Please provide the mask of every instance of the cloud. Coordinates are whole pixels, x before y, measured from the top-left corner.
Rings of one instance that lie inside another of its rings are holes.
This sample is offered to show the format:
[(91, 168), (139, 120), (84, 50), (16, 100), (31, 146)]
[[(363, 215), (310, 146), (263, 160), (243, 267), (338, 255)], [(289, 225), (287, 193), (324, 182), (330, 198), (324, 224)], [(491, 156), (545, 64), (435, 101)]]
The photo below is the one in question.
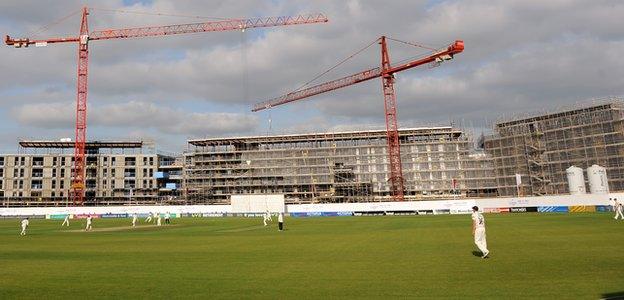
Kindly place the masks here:
[[(197, 136), (220, 135), (232, 133), (248, 132), (257, 126), (258, 121), (256, 116), (248, 114), (226, 113), (207, 113), (187, 112), (183, 110), (160, 106), (153, 103), (131, 101), (127, 103), (111, 104), (92, 108), (88, 118), (89, 127), (108, 127), (154, 129), (162, 133), (191, 136)], [(19, 123), (28, 126), (40, 128), (70, 128), (74, 125), (75, 111), (71, 103), (40, 103), (38, 104), (26, 104), (14, 109), (12, 114)]]
[[(221, 2), (157, 0), (125, 6), (121, 0), (98, 1), (99, 7), (127, 10), (161, 12), (182, 15), (207, 15), (221, 17), (288, 15), (311, 12), (324, 12), (330, 19), (329, 23), (253, 30), (112, 41), (95, 41), (90, 44), (89, 86), (89, 125), (98, 136), (112, 136), (132, 132), (153, 137), (159, 142), (182, 142), (186, 136), (254, 134), (265, 130), (259, 121), (263, 114), (248, 114), (252, 103), (288, 93), (382, 35), (435, 46), (442, 46), (457, 39), (465, 40), (466, 50), (438, 68), (420, 67), (397, 74), (396, 87), (400, 124), (442, 123), (452, 119), (464, 119), (471, 122), (484, 123), (483, 119), (493, 120), (504, 114), (574, 103), (588, 98), (623, 94), (624, 70), (620, 57), (624, 50), (624, 33), (620, 16), (624, 14), (624, 2), (601, 0), (588, 2), (577, 0), (562, 1), (515, 0), (496, 2), (483, 0), (445, 1), (408, 0), (392, 1), (247, 1)], [(61, 130), (73, 128), (76, 72), (76, 46), (72, 44), (23, 49), (0, 47), (0, 105), (11, 117), (0, 121), (0, 126), (20, 126), (23, 131), (42, 128)], [(369, 81), (273, 109), (273, 131), (320, 131), (370, 124), (384, 124), (383, 101), (379, 79)], [(39, 1), (15, 1), (0, 2), (0, 32), (13, 33), (28, 32), (61, 18), (82, 5), (76, 1), (57, 1), (47, 9), (41, 10)], [(143, 15), (96, 10), (90, 16), (90, 29), (117, 28), (131, 26), (196, 22), (202, 19)], [(318, 83), (358, 72), (379, 65), (379, 45), (373, 46), (313, 83)], [(392, 62), (396, 62), (426, 51), (394, 42), (389, 45)], [(74, 16), (39, 36), (75, 35), (80, 21)], [(45, 136), (45, 130), (33, 131)]]

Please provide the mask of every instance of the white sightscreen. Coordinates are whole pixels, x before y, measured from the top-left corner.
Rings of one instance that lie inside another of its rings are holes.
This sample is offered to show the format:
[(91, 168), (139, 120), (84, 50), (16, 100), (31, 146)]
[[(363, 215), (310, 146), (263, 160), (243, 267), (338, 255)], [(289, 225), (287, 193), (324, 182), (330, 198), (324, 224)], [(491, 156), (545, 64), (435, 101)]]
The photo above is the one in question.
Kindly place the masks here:
[(276, 212), (285, 212), (284, 198), (284, 194), (269, 194), (267, 195), (231, 195), (231, 208), (232, 213), (262, 213), (267, 211), (275, 213)]

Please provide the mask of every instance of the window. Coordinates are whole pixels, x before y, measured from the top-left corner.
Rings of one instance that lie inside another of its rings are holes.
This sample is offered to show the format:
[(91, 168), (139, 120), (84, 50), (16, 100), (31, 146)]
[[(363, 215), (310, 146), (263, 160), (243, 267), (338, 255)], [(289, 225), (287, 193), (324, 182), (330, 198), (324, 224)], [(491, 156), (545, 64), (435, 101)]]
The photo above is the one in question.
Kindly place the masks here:
[(52, 169), (52, 177), (56, 177), (57, 173), (57, 169), (53, 168), (55, 169)]
[(56, 183), (57, 181), (56, 180), (52, 180), (51, 188), (54, 189), (56, 188)]
[(60, 189), (64, 189), (64, 182), (66, 181), (62, 180), (60, 182)]
[(61, 169), (61, 174), (60, 172), (61, 176), (59, 177), (64, 178), (65, 176), (65, 169), (63, 169), (65, 168)]

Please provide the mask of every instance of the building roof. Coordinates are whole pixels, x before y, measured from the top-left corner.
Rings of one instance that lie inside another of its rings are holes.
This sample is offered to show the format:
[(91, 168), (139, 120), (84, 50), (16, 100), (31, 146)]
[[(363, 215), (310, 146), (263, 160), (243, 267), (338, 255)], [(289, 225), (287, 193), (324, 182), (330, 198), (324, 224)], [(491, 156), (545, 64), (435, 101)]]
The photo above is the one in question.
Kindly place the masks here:
[(607, 109), (620, 108), (624, 106), (624, 98), (620, 97), (607, 97), (609, 98), (595, 99), (587, 102), (561, 107), (552, 111), (548, 111), (525, 113), (518, 113), (508, 118), (503, 118), (496, 122), (495, 127), (503, 127), (512, 126), (525, 123), (530, 123), (538, 121), (576, 114), (579, 114), (594, 111)]
[[(142, 148), (144, 142), (140, 141), (93, 141), (89, 142), (86, 142), (86, 148)], [(76, 142), (70, 141), (20, 141), (19, 144), (21, 147), (28, 148), (74, 148)]]
[[(387, 134), (387, 130), (366, 130), (362, 131), (349, 131), (339, 132), (313, 133), (278, 135), (235, 137), (200, 139), (192, 139), (187, 142), (194, 146), (204, 146), (227, 145), (242, 143), (279, 143), (286, 142), (309, 141), (353, 139), (364, 139), (380, 137), (385, 138)], [(429, 127), (409, 128), (399, 129), (399, 135), (419, 135), (442, 134), (447, 134), (451, 133), (462, 134), (461, 130), (448, 126), (440, 126), (436, 127)]]

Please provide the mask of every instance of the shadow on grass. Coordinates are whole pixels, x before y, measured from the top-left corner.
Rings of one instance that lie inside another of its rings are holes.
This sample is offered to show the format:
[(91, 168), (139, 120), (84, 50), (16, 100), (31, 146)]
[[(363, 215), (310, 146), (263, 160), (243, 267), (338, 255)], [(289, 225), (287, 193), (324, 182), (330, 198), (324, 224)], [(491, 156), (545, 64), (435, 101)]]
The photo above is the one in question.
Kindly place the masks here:
[(477, 257), (481, 257), (483, 254), (482, 252), (478, 251), (472, 251), (472, 255)]
[(624, 299), (624, 291), (619, 291), (621, 292), (607, 293), (601, 295), (601, 299), (610, 300), (619, 300)]

